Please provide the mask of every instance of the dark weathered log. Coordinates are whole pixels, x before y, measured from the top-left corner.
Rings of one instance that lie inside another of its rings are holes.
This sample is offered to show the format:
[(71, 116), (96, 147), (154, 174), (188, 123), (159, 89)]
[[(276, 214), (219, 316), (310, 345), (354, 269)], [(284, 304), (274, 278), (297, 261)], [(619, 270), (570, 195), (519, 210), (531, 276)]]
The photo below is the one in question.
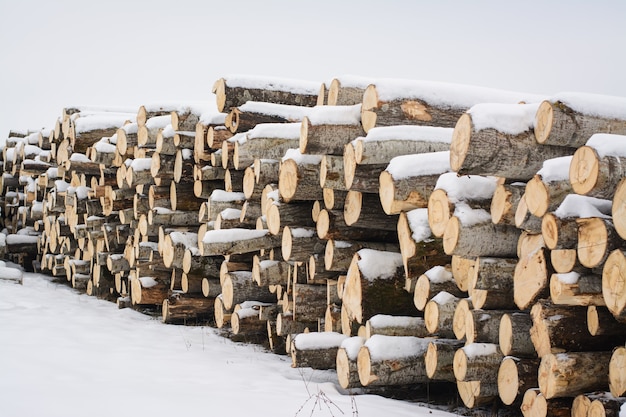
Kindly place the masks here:
[(538, 372), (538, 381), (541, 392), (545, 398), (572, 397), (587, 392), (605, 390), (609, 387), (606, 375), (608, 374), (611, 352), (568, 352), (566, 353), (548, 354), (542, 357)]
[(175, 293), (163, 300), (162, 309), (162, 321), (165, 323), (189, 323), (193, 321), (209, 319), (213, 317), (214, 307), (214, 299), (201, 296)]
[(504, 355), (508, 355), (525, 358), (530, 358), (538, 356), (530, 337), (530, 330), (533, 324), (531, 316), (528, 312), (513, 312), (505, 314), (501, 317), (499, 329), (499, 346)]
[(310, 367), (314, 369), (335, 369), (337, 362), (337, 353), (342, 343), (347, 337), (339, 333), (317, 332), (311, 333), (303, 333), (295, 335), (291, 340), (291, 347), (290, 347), (292, 363), (292, 367), (296, 368), (303, 367)]
[(531, 310), (531, 315), (533, 322), (533, 326), (530, 331), (531, 340), (539, 357), (543, 357), (549, 354), (562, 351), (575, 352), (607, 351), (615, 347), (615, 338), (611, 335), (602, 335), (592, 336), (588, 331), (586, 323), (587, 308), (582, 306), (558, 306), (543, 300), (534, 305)]
[(429, 342), (428, 349), (425, 355), (425, 366), (427, 376), (432, 380), (438, 380), (443, 381), (456, 382), (456, 378), (454, 374), (454, 356), (457, 350), (464, 345), (463, 341), (452, 339), (434, 339)]
[(507, 356), (502, 359), (498, 372), (498, 376), (497, 380), (499, 397), (505, 405), (512, 405), (516, 400), (521, 399), (528, 389), (533, 388), (538, 386), (538, 377), (539, 359), (523, 359)]

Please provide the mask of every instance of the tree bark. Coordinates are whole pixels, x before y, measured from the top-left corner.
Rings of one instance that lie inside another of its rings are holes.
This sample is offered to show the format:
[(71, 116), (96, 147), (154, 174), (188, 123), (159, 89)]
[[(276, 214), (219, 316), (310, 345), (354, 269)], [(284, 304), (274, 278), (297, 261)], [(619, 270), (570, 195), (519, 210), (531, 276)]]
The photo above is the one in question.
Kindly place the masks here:
[(425, 367), (427, 376), (432, 380), (456, 382), (456, 378), (454, 374), (454, 356), (457, 350), (461, 348), (464, 344), (462, 341), (450, 339), (434, 339), (429, 342), (427, 351), (425, 355)]
[(607, 377), (611, 352), (569, 352), (568, 353), (548, 354), (542, 357), (538, 373), (539, 388), (546, 399), (575, 396), (587, 392), (604, 390), (608, 388)]
[(596, 133), (607, 133), (626, 134), (626, 120), (614, 119), (582, 113), (574, 110), (561, 101), (557, 101), (551, 102), (547, 100), (542, 102), (537, 111), (535, 127), (535, 135), (539, 144), (563, 146), (578, 148), (584, 145), (591, 136)]
[(397, 214), (403, 211), (408, 211), (419, 208), (428, 208), (428, 200), (435, 186), (437, 180), (441, 174), (412, 176), (413, 177), (395, 179), (392, 174), (387, 171), (382, 171), (379, 180), (380, 183), (379, 192), (381, 204), (386, 214)]
[(453, 324), (454, 314), (459, 303), (462, 299), (445, 292), (439, 294), (431, 299), (426, 305), (424, 312), (425, 325), (427, 329), (431, 334), (439, 336), (441, 338), (456, 338), (453, 328)]
[[(324, 122), (317, 122), (311, 117), (303, 117), (299, 145), (299, 149), (302, 154), (316, 154), (343, 155), (345, 145), (357, 137), (364, 136), (365, 133), (360, 123), (350, 124), (332, 124)], [(339, 113), (346, 112), (345, 108), (349, 108), (354, 106), (336, 106), (331, 109), (337, 109)]]
[(302, 201), (319, 200), (323, 198), (322, 189), (319, 185), (319, 173), (321, 160), (321, 156), (319, 160), (306, 160), (299, 163), (293, 159), (284, 160), (281, 164), (279, 171), (279, 177), (278, 186), (281, 198), (286, 202), (295, 201)]

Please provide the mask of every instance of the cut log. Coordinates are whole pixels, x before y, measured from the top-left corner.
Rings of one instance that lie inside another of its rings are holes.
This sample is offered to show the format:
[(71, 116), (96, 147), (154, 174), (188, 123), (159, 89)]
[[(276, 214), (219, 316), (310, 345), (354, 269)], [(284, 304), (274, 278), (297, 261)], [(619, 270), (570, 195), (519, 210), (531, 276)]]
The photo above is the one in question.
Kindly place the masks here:
[(314, 254), (321, 254), (326, 248), (326, 241), (318, 238), (316, 234), (316, 230), (312, 228), (296, 227), (285, 226), (282, 232), (282, 241), (281, 250), (282, 256), (284, 261), (306, 262)]
[(362, 127), (360, 117), (361, 105), (356, 105), (350, 106), (318, 106), (302, 120), (299, 149), (302, 154), (319, 154), (342, 155), (344, 151), (344, 147), (352, 140), (365, 134)]
[(609, 364), (608, 377), (610, 391), (614, 397), (622, 397), (626, 391), (626, 347), (617, 347), (612, 353)]
[(311, 213), (313, 205), (312, 201), (295, 201), (288, 204), (274, 203), (268, 206), (266, 214), (268, 230), (275, 235), (280, 234), (283, 228), (290, 226), (293, 228), (302, 228), (315, 226), (311, 216)]
[(295, 123), (267, 123), (259, 125), (246, 133), (246, 140), (245, 145), (246, 149), (246, 153), (256, 159), (271, 160), (276, 160), (282, 158), (288, 149), (295, 149), (299, 146), (301, 122)]
[(594, 336), (605, 335), (611, 334), (615, 338), (615, 342), (621, 344), (622, 342), (626, 343), (626, 323), (617, 321), (606, 307), (590, 305), (587, 309), (587, 327), (590, 334)]
[(581, 264), (578, 263), (576, 249), (553, 249), (550, 253), (550, 262), (553, 268), (556, 273), (567, 273), (572, 271)]
[(575, 218), (560, 218), (554, 213), (545, 213), (542, 218), (542, 222), (541, 231), (547, 248), (552, 250), (559, 249), (574, 249), (577, 247), (578, 237), (578, 223)]
[(365, 339), (370, 339), (373, 335), (402, 336), (427, 337), (429, 334), (425, 326), (424, 319), (420, 317), (400, 316), (393, 316), (381, 314), (378, 314), (368, 319), (365, 325)]
[(444, 291), (456, 297), (462, 298), (467, 296), (466, 292), (461, 291), (455, 283), (450, 269), (443, 266), (435, 266), (427, 271), (418, 278), (415, 284), (413, 300), (415, 306), (418, 310), (423, 311), (427, 305), (428, 301), (441, 292)]
[(613, 348), (615, 344), (615, 338), (611, 335), (604, 335), (592, 336), (588, 331), (586, 323), (587, 313), (587, 308), (580, 306), (557, 306), (544, 300), (537, 303), (531, 308), (531, 315), (533, 322), (533, 326), (530, 331), (531, 340), (539, 357), (543, 357), (549, 354), (563, 351), (572, 352), (587, 352), (607, 351)]
[(500, 364), (502, 362), (503, 356), (496, 344), (486, 343), (470, 343), (459, 349), (455, 353), (453, 361), (454, 373), (457, 381), (473, 381), (478, 380), (485, 383), (497, 383), (497, 377)]
[(604, 306), (605, 302), (602, 293), (602, 281), (601, 276), (593, 274), (582, 274), (575, 272), (571, 272), (566, 274), (552, 274), (550, 281), (550, 296), (553, 303), (559, 305), (565, 305), (588, 306), (592, 305), (599, 306)]
[(425, 355), (425, 367), (427, 376), (432, 380), (456, 382), (456, 378), (454, 374), (454, 356), (457, 350), (461, 348), (464, 344), (462, 341), (450, 339), (434, 339), (429, 342), (427, 351)]
[[(577, 148), (584, 145), (590, 136), (596, 133), (607, 133), (626, 134), (626, 115), (623, 114), (624, 100), (620, 98), (607, 96), (576, 95), (560, 94), (549, 100), (544, 100), (537, 109), (535, 127), (535, 135), (539, 143), (544, 144), (573, 147)], [(589, 103), (600, 104), (608, 114), (594, 114), (589, 112)]]
[(349, 241), (362, 241), (383, 242), (397, 244), (397, 233), (385, 230), (379, 230), (368, 228), (351, 227), (345, 224), (343, 212), (338, 212), (334, 210), (328, 210), (324, 209), (320, 211), (316, 225), (317, 234), (320, 239), (331, 239)]
[(469, 408), (474, 408), (491, 404), (497, 399), (498, 392), (497, 391), (497, 383), (487, 383), (480, 381), (457, 381), (457, 390), (464, 405)]
[(572, 156), (566, 156), (544, 161), (543, 166), (536, 175), (527, 182), (525, 190), (525, 201), (531, 214), (541, 217), (548, 212), (556, 210), (566, 196), (572, 193), (572, 185), (569, 179), (568, 171), (572, 160)]
[(147, 276), (130, 280), (130, 286), (131, 300), (134, 305), (155, 305), (162, 306), (163, 301), (168, 297), (169, 289), (170, 285), (169, 281), (156, 280), (152, 277)]
[[(523, 310), (529, 308), (533, 302), (549, 294), (549, 278), (552, 273), (552, 269), (546, 254), (546, 250), (541, 235), (525, 235), (520, 241), (520, 247), (524, 245), (529, 245), (528, 249), (524, 249), (516, 266), (513, 279), (514, 287), (514, 300), (519, 309)], [(528, 243), (536, 239), (531, 236), (537, 236), (536, 243)], [(525, 239), (527, 243), (523, 243)]]
[(309, 332), (309, 330), (317, 327), (317, 321), (313, 322), (303, 322), (294, 320), (293, 314), (289, 313), (282, 313), (277, 316), (276, 323), (276, 331), (279, 336), (285, 336), (293, 334)]
[(621, 321), (626, 321), (624, 318), (626, 315), (626, 287), (624, 283), (626, 280), (626, 251), (620, 250), (615, 250), (609, 256), (605, 262), (602, 273), (602, 289), (604, 300), (608, 308), (615, 317)]
[(224, 230), (211, 230), (206, 232), (203, 238), (202, 246), (200, 249), (202, 255), (207, 256), (225, 255), (243, 253), (250, 253), (258, 251), (262, 249), (276, 248), (280, 246), (282, 237), (272, 235), (265, 229), (259, 230), (237, 229), (228, 229)]
[(379, 196), (374, 194), (367, 194), (356, 191), (349, 191), (346, 195), (344, 207), (344, 220), (347, 225), (352, 227), (369, 228), (383, 230), (395, 231), (397, 227), (398, 217), (385, 213), (381, 205)]
[(309, 367), (315, 369), (335, 369), (337, 364), (337, 353), (342, 344), (347, 337), (339, 333), (317, 332), (305, 333), (295, 335), (291, 340), (291, 351), (292, 367), (296, 368), (305, 367)]
[(588, 417), (617, 417), (620, 415), (623, 405), (626, 401), (626, 399), (622, 398), (613, 398), (605, 396), (593, 400), (590, 405), (588, 412)]
[(511, 405), (525, 394), (528, 389), (539, 386), (537, 377), (540, 359), (523, 359), (507, 356), (502, 361), (499, 368), (497, 380), (499, 397), (505, 405)]
[(537, 96), (531, 96), (514, 92), (490, 90), (477, 87), (420, 81), (392, 80), (378, 79), (366, 88), (363, 97), (362, 122), (366, 132), (376, 126), (411, 125), (427, 125), (449, 127), (453, 127), (463, 112), (478, 102), (501, 103), (533, 102), (542, 99)]
[(478, 309), (474, 304), (474, 309), (470, 310), (466, 313), (465, 322), (465, 338), (467, 344), (478, 343), (486, 343), (497, 344), (499, 341), (499, 327), (502, 316), (510, 311), (496, 310), (484, 310)]
[(538, 373), (539, 388), (545, 398), (572, 397), (587, 392), (605, 390), (609, 387), (606, 376), (608, 374), (611, 352), (567, 352), (569, 353), (548, 354), (542, 357)]
[(282, 285), (287, 286), (291, 276), (291, 265), (286, 262), (283, 262), (275, 260), (263, 260), (256, 254), (253, 259), (252, 274), (253, 280), (260, 286)]
[(482, 209), (489, 210), (491, 207), (491, 200), (497, 185), (497, 179), (493, 177), (469, 176), (459, 176), (455, 173), (446, 173), (439, 176), (433, 191), (428, 200), (428, 223), (434, 236), (439, 237), (443, 236), (447, 223), (454, 213), (458, 204), (459, 210), (463, 210), (468, 206), (473, 209)]
[(237, 304), (241, 303), (248, 300), (252, 300), (262, 302), (276, 302), (276, 296), (270, 292), (268, 287), (259, 287), (252, 279), (251, 271), (231, 271), (222, 282), (222, 299), (224, 306), (227, 310), (232, 308)]
[(431, 299), (426, 305), (424, 312), (425, 325), (427, 329), (431, 334), (436, 335), (442, 338), (456, 338), (455, 334), (453, 330), (453, 324), (454, 314), (459, 303), (462, 299), (445, 292), (441, 292)]
[(611, 220), (595, 217), (578, 219), (578, 231), (577, 254), (579, 260), (582, 265), (589, 268), (601, 267), (613, 250), (624, 247), (624, 242), (615, 231), (613, 224)]
[[(470, 218), (454, 216), (450, 218), (443, 236), (443, 247), (446, 254), (464, 257), (493, 256), (494, 257), (511, 257), (516, 255), (517, 251), (517, 242), (521, 233), (519, 229), (508, 225), (496, 225), (491, 222), (490, 215), (485, 211), (481, 209), (480, 221), (472, 223)], [(475, 213), (477, 210), (469, 210)]]
[(372, 83), (371, 79), (365, 77), (353, 76), (344, 76), (340, 78), (334, 78), (328, 87), (328, 95), (326, 104), (331, 106), (338, 105), (350, 105), (362, 103), (364, 92), (368, 85)]
[(525, 191), (525, 184), (521, 183), (514, 183), (510, 184), (499, 184), (496, 188), (491, 203), (490, 211), (492, 218), (492, 222), (495, 224), (504, 224), (515, 225), (515, 215), (517, 211), (517, 207)]
[(407, 315), (414, 315), (416, 311), (410, 294), (405, 291), (403, 287), (404, 280), (401, 255), (397, 253), (379, 251), (368, 249), (361, 249), (354, 256), (348, 270), (342, 298), (343, 304), (341, 309), (346, 309), (350, 317), (360, 324), (364, 324), (367, 320), (376, 314)]
[(239, 133), (246, 132), (261, 124), (273, 123), (291, 123), (301, 121), (311, 109), (306, 107), (255, 101), (251, 100), (243, 104), (230, 109), (229, 113), (226, 117), (224, 124), (232, 133)]
[(285, 155), (279, 169), (279, 176), (278, 187), (281, 197), (285, 202), (296, 201), (319, 200), (323, 198), (322, 189), (319, 185), (319, 172), (322, 157), (317, 155), (303, 155), (296, 151), (288, 151)]
[(213, 317), (214, 307), (214, 300), (211, 298), (206, 298), (202, 296), (194, 296), (175, 293), (163, 300), (162, 309), (162, 321), (165, 323), (186, 323), (190, 324), (193, 321), (209, 319)]
[(428, 381), (425, 369), (424, 359), (429, 340), (410, 336), (393, 336), (373, 335), (360, 349), (358, 354), (357, 363), (360, 382), (364, 386), (386, 386), (424, 383)]
[[(510, 180), (528, 181), (541, 169), (543, 161), (573, 154), (575, 149), (561, 146), (541, 145), (536, 142), (532, 129), (536, 104), (503, 105), (481, 104), (473, 107), (470, 112), (462, 115), (456, 124), (450, 151), (450, 165), (452, 170), (460, 174), (489, 175), (504, 177)], [(505, 125), (515, 123), (515, 128)]]
[(254, 101), (305, 106), (311, 107), (317, 105), (320, 84), (317, 82), (273, 78), (269, 77), (234, 76), (219, 79), (214, 83), (212, 91), (216, 96), (218, 112), (226, 111), (233, 107), (237, 107), (249, 101)]
[(509, 355), (524, 358), (532, 358), (538, 356), (530, 337), (530, 333), (533, 323), (531, 316), (528, 312), (513, 312), (502, 315), (500, 322), (498, 339), (500, 348), (504, 355)]
[(450, 171), (448, 164), (449, 158), (449, 151), (409, 155), (395, 157), (381, 174), (379, 179), (380, 185), (379, 189), (380, 201), (386, 214), (397, 214), (401, 211), (408, 211), (418, 208), (427, 208), (428, 200), (440, 175)]
[(517, 209), (515, 215), (515, 226), (519, 229), (527, 233), (532, 234), (541, 234), (542, 218), (536, 216), (531, 213), (528, 208), (524, 194), (518, 203)]
[[(588, 145), (578, 149), (574, 155), (569, 170), (569, 179), (572, 188), (575, 193), (603, 199), (609, 199), (613, 198), (618, 185), (622, 178), (626, 176), (626, 164), (623, 158), (625, 155), (612, 155), (601, 153), (602, 151), (600, 146), (606, 144), (602, 142), (622, 142), (626, 144), (626, 136), (601, 134), (603, 135), (595, 135), (588, 140)], [(599, 142), (597, 147), (593, 147), (594, 141)]]
[(343, 340), (341, 345), (337, 352), (336, 361), (337, 378), (340, 386), (345, 389), (357, 388), (362, 387), (359, 379), (357, 361), (358, 353), (364, 342), (363, 338), (355, 336)]
[(613, 198), (612, 209), (612, 216), (614, 223), (615, 229), (622, 239), (626, 240), (626, 177), (620, 181), (617, 187)]
[(302, 322), (313, 322), (325, 316), (327, 305), (327, 290), (325, 285), (302, 284), (295, 282), (292, 287), (293, 313), (294, 320)]
[(572, 406), (572, 402), (571, 398), (558, 398), (546, 399), (538, 388), (529, 388), (524, 394), (520, 408), (524, 417), (573, 417), (571, 412)]
[(329, 271), (346, 272), (349, 267), (353, 257), (356, 252), (361, 249), (366, 248), (385, 251), (397, 252), (399, 248), (397, 244), (390, 243), (376, 242), (343, 241), (339, 240), (329, 239), (326, 242), (324, 261), (325, 270)]

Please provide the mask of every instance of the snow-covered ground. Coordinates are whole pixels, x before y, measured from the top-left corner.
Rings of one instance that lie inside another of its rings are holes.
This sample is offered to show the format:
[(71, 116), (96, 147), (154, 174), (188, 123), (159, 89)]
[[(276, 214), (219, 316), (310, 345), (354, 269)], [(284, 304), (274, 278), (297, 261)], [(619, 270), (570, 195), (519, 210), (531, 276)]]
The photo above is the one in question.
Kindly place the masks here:
[(447, 416), (451, 414), (410, 403), (371, 395), (350, 396), (340, 393), (334, 372), (291, 368), (289, 358), (266, 352), (258, 346), (233, 343), (211, 328), (168, 325), (131, 309), (118, 310), (115, 304), (79, 293), (64, 285), (56, 284), (46, 275), (25, 273), (22, 285), (0, 279), (0, 416), (66, 417), (179, 416), (343, 416)]

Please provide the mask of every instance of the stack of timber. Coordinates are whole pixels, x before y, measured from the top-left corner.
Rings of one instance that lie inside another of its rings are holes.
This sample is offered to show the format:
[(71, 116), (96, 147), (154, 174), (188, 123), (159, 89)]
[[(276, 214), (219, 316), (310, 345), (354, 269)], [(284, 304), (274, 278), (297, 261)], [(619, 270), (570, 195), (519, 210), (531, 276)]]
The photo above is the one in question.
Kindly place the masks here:
[[(434, 82), (338, 77), (328, 85), (307, 81), (241, 76), (220, 78), (214, 85), (215, 103), (148, 103), (138, 109), (67, 107), (50, 130), (11, 131), (2, 150), (0, 258), (52, 275), (79, 291), (160, 317), (164, 323), (210, 324), (235, 341), (263, 344), (274, 353), (290, 355), (292, 366), (336, 370), (338, 383), (344, 389), (383, 394), (400, 387), (417, 399), (422, 388), (443, 393), (447, 404), (461, 401), (465, 407), (536, 416), (571, 414), (615, 414), (626, 397), (626, 242), (626, 99), (570, 93), (548, 97)], [(2, 278), (21, 282), (21, 277), (0, 266)]]

